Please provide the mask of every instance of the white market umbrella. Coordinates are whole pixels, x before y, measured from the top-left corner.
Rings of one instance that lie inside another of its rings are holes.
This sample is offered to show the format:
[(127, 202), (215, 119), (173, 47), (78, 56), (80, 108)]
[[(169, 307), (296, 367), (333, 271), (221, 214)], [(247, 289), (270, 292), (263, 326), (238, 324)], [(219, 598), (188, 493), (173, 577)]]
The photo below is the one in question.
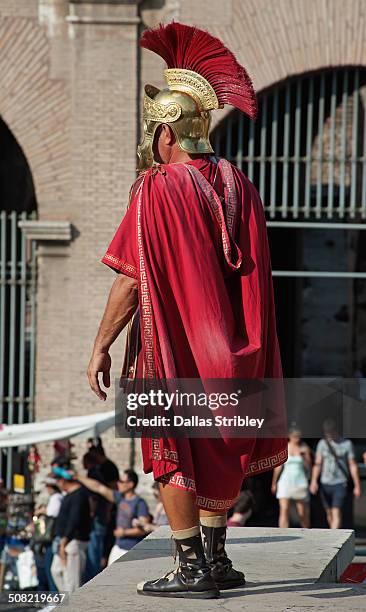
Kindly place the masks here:
[(70, 438), (78, 436), (83, 437), (96, 437), (115, 425), (115, 410), (85, 415), (24, 424), (6, 425), (0, 425), (0, 448), (6, 448), (20, 446), (25, 446), (44, 442)]

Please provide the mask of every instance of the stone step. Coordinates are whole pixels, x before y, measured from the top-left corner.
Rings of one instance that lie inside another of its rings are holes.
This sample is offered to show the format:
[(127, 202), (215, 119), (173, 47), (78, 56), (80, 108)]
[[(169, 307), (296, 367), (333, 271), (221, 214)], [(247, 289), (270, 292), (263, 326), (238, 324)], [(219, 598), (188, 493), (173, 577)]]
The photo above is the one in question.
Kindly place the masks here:
[[(158, 578), (173, 567), (171, 534), (167, 527), (161, 527), (128, 553), (71, 596), (65, 608), (77, 612), (146, 610), (170, 611), (179, 604), (179, 609), (194, 610), (252, 610), (256, 611), (273, 610), (277, 612), (284, 610), (316, 609), (327, 610), (366, 610), (366, 590), (361, 586), (340, 585), (336, 583), (342, 573), (354, 557), (354, 532), (350, 530), (252, 528), (228, 528), (228, 552), (236, 568), (244, 570), (247, 581), (246, 588), (226, 591), (219, 600), (208, 600), (204, 602), (178, 599), (144, 597), (136, 594), (136, 584), (142, 580)], [(343, 607), (339, 608), (333, 598), (343, 596), (344, 591), (349, 595)], [(329, 602), (326, 596), (329, 590)]]

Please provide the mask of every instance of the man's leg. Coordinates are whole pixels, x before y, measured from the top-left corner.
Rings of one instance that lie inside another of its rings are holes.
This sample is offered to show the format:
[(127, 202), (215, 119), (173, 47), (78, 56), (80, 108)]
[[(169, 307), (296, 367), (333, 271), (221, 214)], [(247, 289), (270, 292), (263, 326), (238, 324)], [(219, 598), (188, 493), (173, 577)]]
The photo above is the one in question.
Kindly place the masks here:
[(99, 547), (98, 534), (96, 528), (96, 520), (94, 517), (92, 529), (90, 535), (87, 551), (87, 556), (85, 574), (85, 580), (86, 582), (90, 580), (95, 577), (100, 570), (100, 558), (98, 563), (98, 557)]
[(88, 581), (97, 575), (101, 570), (101, 563), (104, 547), (104, 542), (106, 534), (106, 526), (100, 523), (95, 517), (93, 523), (93, 528), (91, 532), (87, 550), (87, 557), (85, 575), (85, 581)]
[(66, 568), (58, 554), (54, 554), (51, 566), (51, 572), (53, 580), (56, 586), (58, 591), (61, 592), (66, 591), (66, 583), (65, 578)]
[(199, 528), (199, 516), (198, 509), (195, 503), (195, 497), (193, 493), (167, 485), (160, 485), (160, 491), (165, 511), (171, 528), (173, 532), (176, 531), (188, 529), (194, 527)]
[(67, 591), (72, 592), (81, 586), (83, 573), (85, 568), (86, 556), (87, 542), (80, 542), (74, 539), (69, 542), (65, 548), (67, 562), (66, 563), (66, 575)]
[(88, 542), (86, 541), (78, 541), (79, 550), (80, 572), (80, 581), (79, 586), (81, 586), (86, 582), (85, 577), (85, 570), (86, 566), (87, 554)]
[(334, 485), (327, 485), (326, 491), (328, 495), (328, 500), (327, 519), (330, 529), (340, 529), (342, 522), (342, 508), (343, 508), (346, 496), (346, 487), (342, 485), (336, 484)]
[(51, 569), (53, 559), (54, 555), (52, 548), (52, 545), (48, 545), (46, 549), (45, 554), (45, 569), (47, 577), (48, 583), (48, 590), (53, 592), (57, 592), (57, 588), (52, 576)]
[(332, 509), (331, 507), (331, 523), (330, 527), (333, 529), (340, 529), (342, 522), (342, 512), (341, 508), (337, 507), (333, 507)]
[(204, 547), (206, 558), (211, 568), (211, 574), (217, 586), (221, 590), (244, 586), (245, 584), (245, 577), (243, 572), (233, 569), (232, 562), (228, 557), (226, 551), (227, 515), (226, 511), (220, 510), (213, 512), (200, 509), (199, 514), (203, 533), (204, 543)]
[(66, 554), (66, 568), (65, 581), (67, 586), (66, 590), (70, 592), (74, 592), (80, 585), (80, 561), (77, 546), (75, 540), (71, 540), (65, 548)]
[(34, 554), (35, 563), (37, 572), (38, 584), (37, 591), (48, 591), (48, 583), (47, 576), (45, 568), (45, 554)]
[(332, 509), (330, 508), (326, 508), (326, 515), (327, 521), (329, 528), (332, 528), (332, 519), (333, 521), (332, 513)]
[(199, 525), (199, 516), (195, 501), (195, 496), (190, 492), (167, 485), (161, 485), (160, 489), (163, 503), (172, 532), (179, 558), (179, 564), (178, 568), (159, 579), (140, 583), (137, 588), (139, 594), (161, 596), (196, 598), (218, 598), (219, 592), (213, 579), (205, 557)]

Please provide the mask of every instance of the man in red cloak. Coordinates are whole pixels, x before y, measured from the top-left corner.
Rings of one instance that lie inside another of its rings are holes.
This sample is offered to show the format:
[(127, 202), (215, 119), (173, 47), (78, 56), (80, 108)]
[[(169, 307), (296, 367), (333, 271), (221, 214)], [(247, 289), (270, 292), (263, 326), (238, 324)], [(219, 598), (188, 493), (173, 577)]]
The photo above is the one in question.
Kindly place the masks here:
[[(101, 400), (107, 399), (97, 377), (102, 373), (104, 386), (109, 388), (111, 361), (108, 348), (130, 321), (124, 373), (128, 378), (161, 379), (281, 379), (282, 373), (276, 330), (270, 258), (263, 207), (257, 190), (244, 174), (225, 160), (215, 158), (209, 139), (211, 111), (229, 103), (255, 120), (257, 113), (256, 96), (248, 74), (222, 42), (202, 30), (172, 22), (144, 32), (140, 45), (159, 54), (166, 62), (167, 89), (160, 90), (150, 85), (145, 86), (144, 111), (144, 139), (138, 150), (141, 172), (131, 190), (129, 207), (102, 261), (119, 273), (112, 287), (97, 337), (88, 370), (90, 385)], [(287, 438), (277, 437), (218, 439), (193, 438), (142, 438), (143, 470), (160, 483), (162, 498), (179, 556), (179, 568), (161, 578), (140, 584), (137, 592), (147, 595), (205, 598), (217, 597), (220, 590), (245, 585), (244, 573), (234, 569), (225, 549), (226, 514), (237, 498), (245, 475), (253, 475), (280, 465), (287, 460)], [(265, 415), (274, 422), (284, 421), (282, 412)]]

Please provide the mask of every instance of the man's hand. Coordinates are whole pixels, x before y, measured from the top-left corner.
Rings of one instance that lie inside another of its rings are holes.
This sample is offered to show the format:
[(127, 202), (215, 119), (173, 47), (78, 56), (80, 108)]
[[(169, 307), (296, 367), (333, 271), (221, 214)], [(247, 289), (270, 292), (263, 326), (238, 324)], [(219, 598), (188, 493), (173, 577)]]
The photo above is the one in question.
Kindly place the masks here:
[(355, 498), (360, 498), (361, 494), (361, 489), (359, 484), (358, 484), (356, 485), (355, 485), (353, 490), (353, 494)]
[(124, 536), (125, 534), (125, 529), (121, 527), (117, 527), (114, 531), (114, 536), (120, 538)]
[(65, 550), (65, 546), (61, 541), (59, 548), (58, 554), (60, 558), (63, 565), (66, 566), (67, 558), (67, 554)]
[(316, 495), (319, 487), (317, 482), (311, 482), (309, 489), (311, 494)]
[(108, 352), (100, 352), (94, 351), (89, 363), (87, 371), (90, 386), (92, 390), (101, 400), (105, 401), (108, 395), (101, 389), (98, 376), (102, 373), (103, 384), (106, 388), (110, 388), (110, 380), (111, 358)]
[(101, 558), (100, 567), (101, 569), (105, 569), (107, 566), (108, 559), (104, 557)]
[(105, 387), (109, 388), (110, 384), (110, 379), (111, 359), (109, 353), (109, 349), (133, 315), (138, 305), (138, 284), (136, 280), (123, 274), (119, 274), (113, 283), (95, 342), (92, 356), (87, 371), (90, 387), (101, 400), (105, 401), (107, 396), (105, 392), (101, 389), (98, 378), (99, 373), (102, 373), (103, 383)]

